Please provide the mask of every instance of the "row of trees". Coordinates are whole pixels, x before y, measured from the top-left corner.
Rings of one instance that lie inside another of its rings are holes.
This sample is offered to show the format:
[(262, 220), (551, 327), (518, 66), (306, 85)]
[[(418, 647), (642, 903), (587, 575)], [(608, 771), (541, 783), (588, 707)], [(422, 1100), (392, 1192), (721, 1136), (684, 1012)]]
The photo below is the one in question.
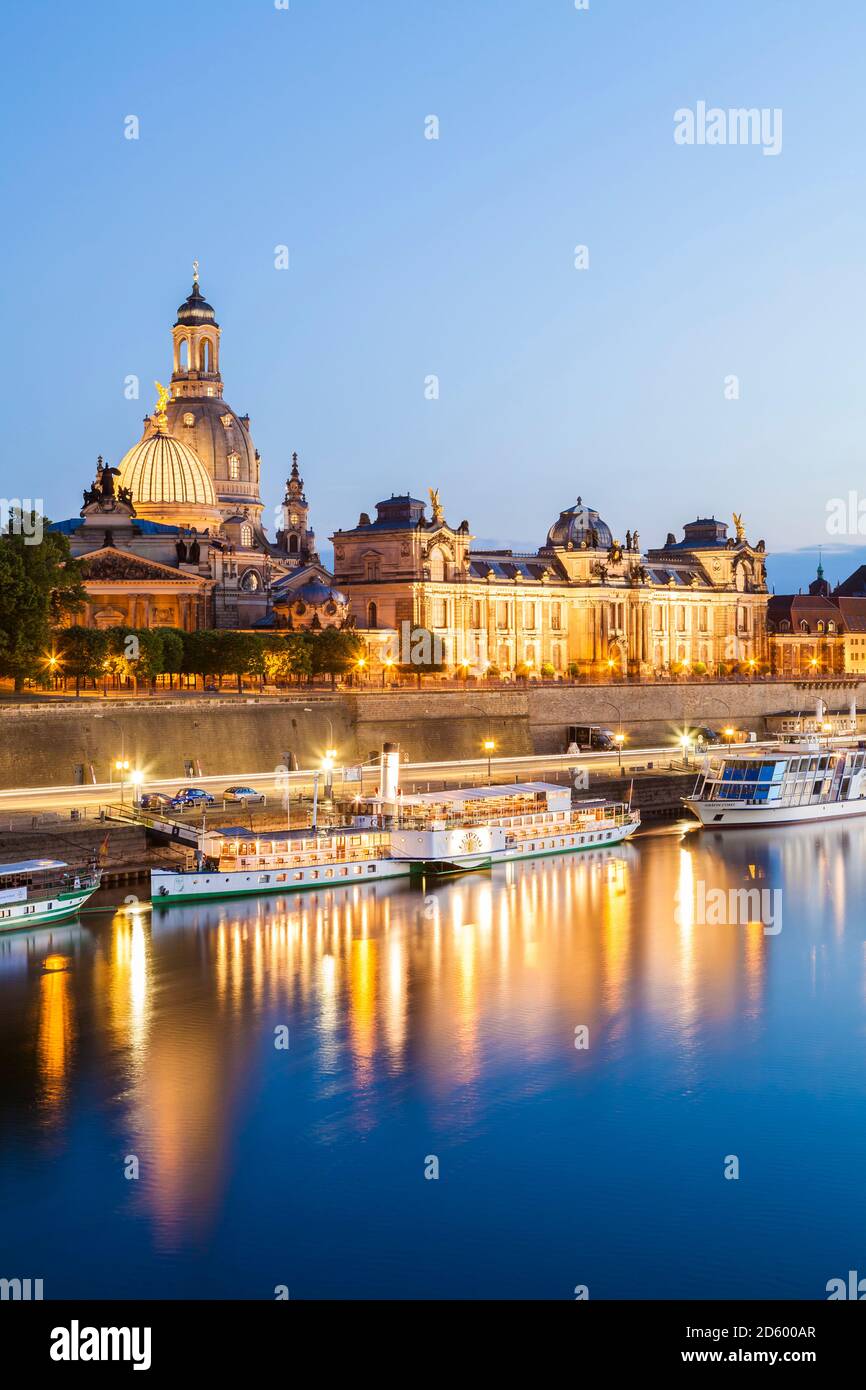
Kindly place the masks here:
[(246, 676), (278, 685), (298, 684), (326, 674), (333, 681), (353, 668), (364, 649), (360, 638), (350, 630), (324, 629), (316, 632), (259, 634), (226, 630), (203, 630), (188, 632), (172, 628), (134, 629), (119, 627), (99, 630), (72, 625), (57, 632), (48, 671), (56, 678), (74, 678), (77, 692), (85, 681), (132, 683), (136, 689), (162, 681), (172, 687), (177, 680), (196, 675), (205, 683), (228, 676), (236, 678), (239, 691)]

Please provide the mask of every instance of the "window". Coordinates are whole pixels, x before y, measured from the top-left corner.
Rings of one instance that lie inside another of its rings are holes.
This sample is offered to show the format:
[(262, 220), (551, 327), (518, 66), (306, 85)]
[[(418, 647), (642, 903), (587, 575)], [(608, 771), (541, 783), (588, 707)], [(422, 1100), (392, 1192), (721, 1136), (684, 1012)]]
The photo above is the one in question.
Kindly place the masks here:
[(377, 606), (375, 602), (370, 602), (367, 607), (367, 624), (368, 628), (373, 629), (377, 628), (378, 624), (377, 617)]
[(562, 627), (562, 606), (560, 602), (556, 601), (551, 604), (551, 629), (559, 631)]
[(231, 453), (228, 457), (229, 478), (236, 481), (239, 477), (240, 471), (240, 463), (239, 456)]
[(380, 561), (378, 557), (365, 557), (364, 568), (365, 572), (364, 576), (367, 581), (377, 581), (380, 577)]
[(531, 630), (535, 629), (537, 625), (536, 618), (536, 605), (533, 601), (525, 604), (525, 627)]
[(186, 412), (183, 417), (183, 422), (186, 427), (190, 428), (194, 426), (195, 422), (195, 415), (191, 412)]
[(244, 523), (240, 529), (240, 543), (242, 547), (248, 548), (252, 547), (253, 541), (253, 533), (252, 528), (248, 523)]
[(433, 601), (433, 626), (439, 628), (443, 628), (447, 627), (447, 600), (438, 598)]
[(430, 553), (429, 561), (430, 567), (430, 577), (433, 582), (442, 582), (445, 578), (445, 557), (440, 547), (435, 547)]

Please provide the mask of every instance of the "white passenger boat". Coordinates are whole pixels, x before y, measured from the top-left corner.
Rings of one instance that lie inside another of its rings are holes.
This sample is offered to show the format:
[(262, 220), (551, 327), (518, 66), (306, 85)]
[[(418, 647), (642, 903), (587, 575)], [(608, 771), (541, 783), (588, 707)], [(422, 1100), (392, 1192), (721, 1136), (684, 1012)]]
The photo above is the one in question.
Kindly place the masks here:
[(524, 783), (464, 789), (397, 798), (395, 794), (358, 801), (352, 824), (332, 830), (255, 833), (241, 830), (203, 834), (199, 852), (183, 868), (151, 870), (151, 894), (155, 903), (201, 898), (279, 892), (382, 880), (402, 876), (465, 872), (524, 858), (616, 845), (630, 837), (639, 826), (639, 813), (624, 803), (590, 799), (572, 804), (570, 788), (541, 783)]
[(97, 868), (82, 870), (71, 869), (64, 860), (36, 859), (0, 865), (0, 932), (30, 927), (71, 917), (98, 890), (102, 872)]
[(691, 796), (683, 799), (702, 825), (725, 829), (798, 823), (866, 814), (866, 750), (859, 746), (820, 746), (816, 738), (795, 743), (781, 744), (759, 753), (742, 751), (710, 755)]

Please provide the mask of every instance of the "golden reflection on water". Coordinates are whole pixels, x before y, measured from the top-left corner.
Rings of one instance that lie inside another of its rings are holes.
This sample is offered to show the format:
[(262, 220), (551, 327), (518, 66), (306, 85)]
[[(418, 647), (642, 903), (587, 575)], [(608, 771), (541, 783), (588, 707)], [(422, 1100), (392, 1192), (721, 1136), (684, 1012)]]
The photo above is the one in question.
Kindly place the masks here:
[(39, 1102), (44, 1121), (51, 1126), (59, 1120), (58, 1112), (66, 1096), (74, 1033), (70, 982), (68, 970), (61, 968), (62, 958), (47, 957), (39, 985), (37, 1055), (40, 1085)]
[[(760, 923), (709, 927), (694, 917), (698, 883), (779, 885), (839, 937), (854, 871), (857, 900), (862, 900), (865, 841), (862, 828), (831, 851), (812, 834), (793, 831), (786, 837), (652, 836), (626, 848), (524, 862), (495, 871), (427, 885), (426, 891), (380, 885), (155, 911), (120, 910), (90, 956), (79, 960), (74, 988), (71, 972), (45, 973), (39, 981), (37, 1047), (41, 1103), (57, 1112), (68, 1085), (77, 1011), (87, 992), (116, 1091), (120, 1144), (142, 1160), (141, 1197), (166, 1242), (193, 1235), (211, 1220), (232, 1167), (237, 1112), (272, 1081), (274, 1063), (299, 1070), (322, 1104), (339, 1094), (340, 1107), (314, 1123), (304, 1110), (297, 1117), (299, 1140), (326, 1143), (374, 1127), (396, 1084), (412, 1084), (430, 1108), (430, 1125), (477, 1126), (492, 1105), (518, 1100), (527, 1078), (568, 1069), (575, 1025), (588, 1024), (595, 1043), (583, 1065), (597, 1069), (635, 1047), (642, 1028), (671, 1051), (679, 1085), (690, 1086), (706, 1046), (706, 1030), (726, 1024), (755, 1026), (765, 1008), (768, 973), (780, 938), (767, 937)], [(283, 1023), (292, 1030), (289, 1054), (274, 1053), (273, 1029)]]

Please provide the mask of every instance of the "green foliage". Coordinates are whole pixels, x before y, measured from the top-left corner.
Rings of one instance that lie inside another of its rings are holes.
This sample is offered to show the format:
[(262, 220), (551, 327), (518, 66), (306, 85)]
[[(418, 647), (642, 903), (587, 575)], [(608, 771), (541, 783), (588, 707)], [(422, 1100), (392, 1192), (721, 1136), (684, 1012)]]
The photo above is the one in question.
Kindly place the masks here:
[(76, 611), (86, 596), (81, 579), (81, 565), (72, 559), (67, 538), (63, 534), (48, 531), (48, 521), (35, 512), (26, 513), (10, 512), (0, 536), (0, 675), (13, 676), (16, 689), (21, 689), (25, 679), (43, 676), (46, 668), (46, 656), (52, 645), (52, 627)]

